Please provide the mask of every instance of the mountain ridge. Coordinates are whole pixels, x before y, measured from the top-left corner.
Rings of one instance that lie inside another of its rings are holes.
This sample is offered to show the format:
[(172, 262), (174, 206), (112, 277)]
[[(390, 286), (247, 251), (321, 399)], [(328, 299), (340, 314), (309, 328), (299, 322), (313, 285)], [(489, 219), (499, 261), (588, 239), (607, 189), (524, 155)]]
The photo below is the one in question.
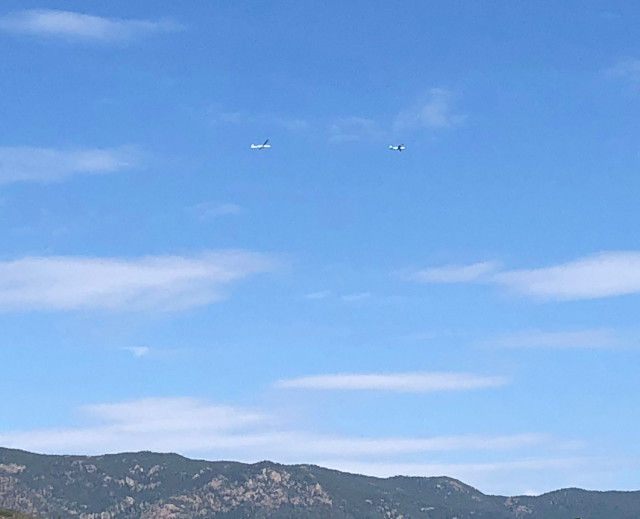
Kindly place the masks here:
[(571, 488), (557, 490), (537, 496), (502, 496), (488, 495), (454, 478), (397, 476), (382, 478), (344, 472), (308, 464), (285, 465), (269, 461), (247, 464), (231, 461), (194, 460), (175, 453), (133, 452), (95, 456), (37, 454), (15, 449), (0, 448), (0, 506), (42, 518), (83, 519), (185, 519), (195, 517), (206, 519), (433, 519), (636, 519), (640, 516), (640, 491), (593, 491)]

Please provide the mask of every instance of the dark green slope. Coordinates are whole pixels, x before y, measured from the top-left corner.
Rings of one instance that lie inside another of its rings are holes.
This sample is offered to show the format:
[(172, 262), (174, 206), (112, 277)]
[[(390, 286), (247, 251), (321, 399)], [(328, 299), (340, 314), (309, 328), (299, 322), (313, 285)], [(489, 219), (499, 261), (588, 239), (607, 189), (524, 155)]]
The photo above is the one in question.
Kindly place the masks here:
[(12, 510), (8, 510), (3, 508), (0, 508), (0, 519), (36, 519), (31, 516), (26, 515)]
[(407, 477), (396, 477), (383, 479), (339, 472), (319, 467), (297, 466), (296, 470), (309, 470), (328, 493), (336, 498), (334, 503), (343, 509), (348, 517), (363, 518), (397, 517), (412, 518), (445, 519), (453, 517), (483, 519), (509, 519), (513, 517), (502, 504), (503, 499), (487, 496), (475, 489), (452, 478), (440, 477), (423, 478)]
[(454, 479), (443, 477), (424, 478), (396, 477), (384, 479), (344, 473), (310, 465), (287, 466), (269, 462), (249, 464), (192, 460), (178, 455), (146, 452), (96, 456), (50, 456), (0, 448), (0, 506), (48, 519), (192, 519), (370, 519), (575, 519), (640, 519), (640, 492), (590, 492), (572, 489), (559, 491), (535, 497), (514, 497), (489, 496)]
[(566, 518), (595, 519), (605, 518), (616, 519), (640, 519), (640, 492), (624, 492), (614, 491), (602, 492), (577, 489), (563, 489), (538, 496), (513, 498), (513, 501), (532, 509), (534, 513), (528, 516), (532, 519), (562, 519)]

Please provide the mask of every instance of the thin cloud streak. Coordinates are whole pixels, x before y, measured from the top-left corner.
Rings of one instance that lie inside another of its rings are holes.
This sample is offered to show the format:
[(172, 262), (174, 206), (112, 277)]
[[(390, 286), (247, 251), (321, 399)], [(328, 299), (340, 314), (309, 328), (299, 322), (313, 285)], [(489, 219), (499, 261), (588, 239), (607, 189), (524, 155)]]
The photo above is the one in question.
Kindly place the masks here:
[(410, 274), (406, 277), (411, 280), (417, 281), (421, 283), (459, 283), (476, 281), (497, 270), (499, 265), (493, 262), (481, 262), (469, 265), (449, 265), (441, 267), (431, 268), (420, 270)]
[(88, 415), (117, 425), (123, 432), (140, 433), (156, 433), (161, 431), (210, 430), (231, 430), (241, 428), (264, 421), (264, 416), (258, 412), (235, 408), (231, 406), (212, 405), (200, 400), (192, 398), (148, 398), (139, 400), (120, 403), (100, 404), (87, 406), (83, 409)]
[(50, 148), (18, 147), (0, 147), (0, 185), (17, 182), (37, 182), (46, 183), (60, 181), (77, 174), (102, 174), (115, 172), (139, 165), (139, 159), (134, 151), (130, 148), (92, 149), (66, 150)]
[(352, 457), (357, 456), (389, 456), (416, 453), (464, 451), (509, 451), (553, 444), (554, 439), (546, 435), (532, 433), (500, 436), (464, 435), (419, 438), (413, 437), (392, 437), (380, 438), (329, 436), (300, 431), (281, 429), (273, 416), (256, 409), (211, 404), (196, 398), (147, 398), (131, 401), (86, 406), (81, 410), (90, 419), (97, 421), (97, 425), (85, 427), (9, 432), (0, 433), (0, 444), (9, 447), (49, 453), (100, 453), (139, 450), (153, 450), (205, 454), (215, 457), (230, 455), (242, 459), (267, 457), (288, 462), (312, 462), (323, 456)]
[(493, 263), (477, 263), (465, 266), (456, 265), (424, 269), (402, 276), (406, 279), (424, 283), (452, 283), (473, 282), (500, 285), (515, 293), (543, 301), (573, 301), (603, 298), (640, 293), (640, 251), (609, 251), (595, 254), (562, 264), (534, 269), (523, 269), (496, 271), (498, 267)]
[(551, 332), (535, 331), (507, 336), (484, 342), (485, 345), (509, 349), (614, 349), (625, 348), (629, 342), (611, 330), (594, 329), (564, 332)]
[(118, 310), (176, 310), (209, 304), (224, 298), (223, 288), (231, 283), (255, 274), (271, 271), (276, 268), (276, 262), (271, 257), (246, 251), (213, 251), (190, 257), (172, 256), (160, 256), (129, 259), (85, 257), (29, 257), (12, 261), (0, 262), (0, 311), (105, 309)]
[(389, 438), (372, 438), (310, 437), (306, 439), (309, 451), (318, 454), (347, 454), (351, 456), (390, 455), (423, 452), (439, 452), (465, 450), (510, 450), (534, 446), (550, 442), (551, 438), (545, 435), (537, 434), (520, 434), (522, 435), (499, 436), (484, 436), (468, 435), (422, 438), (393, 437)]
[(416, 373), (374, 374), (344, 374), (308, 376), (277, 381), (276, 387), (292, 389), (379, 391), (410, 393), (419, 393), (466, 390), (485, 388), (500, 387), (508, 384), (510, 380), (505, 377), (490, 377), (464, 373), (420, 372)]
[(550, 267), (535, 269), (508, 271), (494, 275), (493, 281), (503, 285), (516, 292), (539, 299), (561, 301), (592, 299), (632, 294), (640, 292), (640, 252), (613, 251), (593, 255), (570, 262)]
[[(251, 463), (266, 459), (284, 463), (310, 463), (346, 471), (383, 477), (399, 475), (432, 476), (446, 475), (459, 478), (480, 488), (507, 489), (513, 493), (512, 481), (526, 482), (527, 488), (532, 488), (532, 481), (543, 478), (544, 486), (556, 485), (557, 481), (575, 481), (575, 472), (593, 461), (567, 455), (576, 455), (576, 447), (549, 435), (533, 433), (488, 436), (468, 434), (464, 435), (421, 437), (376, 437), (334, 436), (290, 429), (285, 424), (292, 421), (262, 409), (213, 404), (196, 398), (147, 398), (138, 400), (86, 406), (81, 409), (89, 424), (77, 427), (15, 431), (0, 431), (0, 446), (53, 454), (100, 454), (149, 450), (159, 452), (175, 452), (188, 456), (211, 460), (230, 459)], [(470, 457), (483, 460), (475, 463), (456, 462)]]
[(169, 32), (182, 29), (181, 25), (173, 21), (167, 20), (154, 21), (108, 18), (69, 11), (46, 9), (33, 9), (8, 14), (0, 18), (0, 30), (17, 34), (50, 37), (55, 37), (79, 40), (89, 40), (105, 42), (129, 40), (137, 36), (160, 32)]

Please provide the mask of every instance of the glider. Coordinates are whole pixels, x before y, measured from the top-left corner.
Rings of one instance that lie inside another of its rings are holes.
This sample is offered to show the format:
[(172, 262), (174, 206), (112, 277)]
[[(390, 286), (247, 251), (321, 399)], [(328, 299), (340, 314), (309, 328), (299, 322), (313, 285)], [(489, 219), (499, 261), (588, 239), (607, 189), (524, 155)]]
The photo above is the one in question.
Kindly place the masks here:
[(263, 144), (255, 145), (256, 144), (251, 144), (251, 149), (262, 149), (269, 148), (272, 146), (268, 144), (269, 139), (266, 139)]
[(404, 144), (400, 144), (396, 146), (389, 146), (389, 149), (394, 150), (400, 151), (400, 152), (404, 150), (405, 148)]

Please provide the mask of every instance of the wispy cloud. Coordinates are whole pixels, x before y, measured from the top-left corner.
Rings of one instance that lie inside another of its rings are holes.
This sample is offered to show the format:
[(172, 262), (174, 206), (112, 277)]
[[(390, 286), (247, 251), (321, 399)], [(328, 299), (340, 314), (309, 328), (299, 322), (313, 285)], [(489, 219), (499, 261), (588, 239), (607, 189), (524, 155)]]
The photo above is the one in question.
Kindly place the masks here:
[(355, 302), (360, 302), (365, 301), (371, 299), (372, 295), (370, 292), (357, 292), (359, 293), (344, 294), (340, 299), (344, 302), (350, 303)]
[(627, 58), (619, 61), (614, 65), (605, 71), (605, 75), (610, 78), (624, 80), (637, 85), (640, 84), (640, 59)]
[[(194, 449), (212, 448), (216, 439), (233, 439), (232, 433), (259, 423), (265, 425), (265, 417), (255, 410), (210, 404), (201, 400), (192, 398), (147, 398), (133, 401), (86, 406), (82, 410), (87, 417), (97, 422), (94, 426), (62, 429), (28, 431), (0, 434), (0, 441), (4, 445), (11, 445), (42, 452), (74, 452), (97, 453), (151, 449), (163, 451), (172, 450), (188, 452)], [(236, 438), (237, 443), (251, 443), (250, 438)]]
[(311, 293), (308, 294), (304, 296), (307, 299), (324, 299), (330, 296), (331, 292), (328, 290), (322, 290), (324, 291), (319, 291)]
[(248, 113), (244, 111), (228, 111), (220, 110), (216, 107), (209, 109), (209, 120), (214, 124), (218, 124), (223, 125), (227, 124), (234, 125), (267, 125), (282, 128), (289, 131), (298, 131), (307, 130), (310, 126), (309, 122), (303, 119), (295, 117), (290, 117), (276, 114), (262, 113)]
[(640, 293), (640, 251), (612, 251), (590, 255), (580, 259), (548, 267), (497, 271), (498, 267), (495, 263), (477, 263), (466, 266), (455, 265), (425, 269), (403, 275), (406, 279), (426, 283), (450, 283), (475, 282), (500, 285), (516, 293), (545, 301), (564, 301), (594, 299)]
[(224, 216), (238, 215), (242, 213), (242, 209), (239, 205), (232, 203), (221, 203), (205, 202), (194, 205), (189, 210), (201, 220), (210, 220), (217, 217)]
[(227, 406), (212, 405), (200, 400), (191, 398), (149, 398), (127, 402), (92, 405), (84, 409), (89, 415), (101, 420), (109, 422), (119, 427), (123, 432), (136, 433), (150, 433), (162, 431), (209, 430), (223, 431), (244, 428), (249, 425), (264, 421), (265, 417), (259, 412)]
[[(81, 409), (85, 425), (74, 427), (12, 431), (0, 431), (0, 445), (44, 453), (93, 454), (148, 450), (164, 452), (174, 452), (206, 459), (232, 459), (248, 462), (270, 459), (284, 463), (313, 463), (337, 469), (383, 477), (397, 475), (435, 476), (442, 475), (457, 477), (485, 489), (487, 484), (486, 475), (496, 473), (496, 488), (503, 489), (509, 487), (503, 481), (518, 481), (531, 487), (531, 477), (539, 471), (544, 472), (545, 488), (552, 484), (548, 478), (556, 478), (565, 470), (574, 471), (589, 461), (578, 457), (568, 458), (567, 453), (575, 455), (577, 446), (546, 434), (528, 433), (501, 435), (462, 434), (447, 436), (392, 436), (380, 437), (329, 435), (290, 429), (279, 415), (256, 408), (214, 404), (198, 398), (145, 398), (136, 400), (86, 406)], [(483, 463), (456, 463), (459, 453), (464, 453), (462, 459), (469, 459), (470, 452), (482, 454)], [(433, 459), (435, 455), (448, 461), (444, 463)]]
[(368, 291), (358, 292), (354, 292), (343, 294), (336, 293), (329, 290), (323, 290), (321, 291), (313, 292), (305, 295), (304, 298), (307, 299), (315, 300), (332, 298), (334, 300), (345, 304), (349, 304), (369, 302), (379, 304), (389, 303), (397, 301), (397, 298), (393, 296), (385, 297), (378, 297), (374, 294)]
[(124, 350), (129, 352), (135, 357), (142, 357), (147, 356), (152, 352), (151, 348), (143, 346), (139, 347), (127, 347), (121, 348)]
[(8, 14), (0, 17), (0, 30), (20, 34), (81, 40), (89, 40), (105, 42), (129, 40), (137, 36), (160, 32), (176, 31), (183, 27), (179, 24), (170, 20), (162, 20), (156, 21), (109, 18), (69, 11), (45, 9), (32, 9)]
[(627, 252), (616, 251), (600, 253), (559, 265), (544, 268), (508, 271), (496, 274), (493, 279), (497, 283), (504, 285), (516, 292), (529, 296), (546, 300), (567, 301), (571, 300), (592, 299), (632, 294), (640, 292), (640, 251)]
[(391, 121), (380, 121), (370, 117), (352, 116), (344, 116), (336, 119), (329, 126), (330, 141), (339, 142), (350, 142), (362, 140), (379, 140), (383, 138), (395, 138), (413, 131), (427, 129), (441, 129), (452, 128), (461, 124), (465, 121), (466, 115), (456, 113), (453, 108), (456, 95), (453, 91), (443, 88), (431, 88), (414, 104), (401, 112)]
[(379, 124), (375, 120), (367, 118), (352, 116), (348, 116), (339, 118), (331, 124), (329, 128), (330, 134), (330, 140), (337, 142), (347, 142), (370, 139), (378, 139), (382, 134)]
[(480, 262), (469, 265), (448, 265), (440, 267), (430, 268), (420, 270), (405, 275), (406, 278), (423, 283), (459, 283), (476, 281), (497, 270), (499, 265), (493, 262)]
[(546, 348), (551, 349), (615, 349), (627, 347), (631, 342), (612, 330), (592, 329), (588, 330), (555, 332), (534, 331), (507, 336), (482, 342), (483, 345), (494, 346), (499, 348), (532, 349)]
[(61, 310), (98, 308), (120, 310), (152, 309), (163, 310), (181, 309), (209, 304), (224, 298), (224, 287), (230, 283), (258, 273), (274, 270), (276, 261), (264, 255), (243, 251), (216, 251), (190, 257), (172, 256), (160, 256), (131, 259), (81, 257), (29, 257), (12, 261), (0, 262), (0, 311), (23, 310)]
[(513, 450), (548, 443), (553, 440), (549, 436), (540, 434), (521, 434), (519, 435), (497, 436), (463, 435), (422, 438), (399, 437), (379, 438), (355, 438), (310, 436), (306, 437), (308, 447), (311, 452), (321, 455), (379, 456), (425, 452), (441, 452), (471, 450)]
[[(439, 129), (456, 127), (466, 119), (466, 115), (455, 113), (453, 107), (456, 96), (453, 91), (442, 88), (432, 88), (411, 107), (399, 113), (394, 119), (384, 121), (371, 117), (356, 115), (344, 115), (329, 121), (328, 128), (329, 140), (335, 142), (351, 142), (371, 140), (378, 141), (384, 138), (392, 138), (394, 134), (405, 133), (409, 130), (417, 130), (427, 128)], [(278, 127), (291, 131), (308, 130), (314, 125), (305, 119), (266, 113), (251, 113), (241, 110), (225, 110), (213, 105), (208, 111), (210, 120), (213, 124), (226, 125), (256, 125)]]
[(319, 375), (280, 380), (276, 387), (294, 389), (333, 390), (368, 390), (410, 393), (418, 393), (467, 390), (503, 386), (509, 384), (509, 379), (505, 377), (491, 376), (484, 376), (466, 373), (428, 372), (418, 372), (414, 373), (368, 374), (343, 373), (331, 375)]
[(258, 409), (211, 404), (203, 400), (191, 398), (147, 398), (138, 400), (85, 406), (81, 411), (96, 424), (85, 427), (12, 432), (0, 432), (0, 445), (44, 452), (87, 452), (100, 453), (127, 450), (151, 450), (206, 453), (218, 457), (230, 452), (243, 459), (250, 457), (313, 462), (320, 456), (354, 457), (359, 456), (390, 456), (409, 453), (467, 451), (507, 451), (551, 444), (556, 440), (546, 435), (531, 433), (500, 436), (466, 435), (426, 437), (353, 437), (322, 435), (282, 428), (275, 417)]
[(0, 147), (0, 185), (15, 182), (55, 182), (77, 174), (101, 174), (114, 172), (138, 165), (139, 161), (136, 153), (129, 148), (65, 150), (49, 148), (17, 147)]
[(459, 125), (466, 119), (466, 115), (458, 114), (453, 111), (454, 93), (450, 90), (442, 88), (433, 88), (428, 91), (427, 95), (412, 107), (399, 113), (394, 123), (394, 130), (396, 133), (414, 129), (427, 128), (450, 128)]

